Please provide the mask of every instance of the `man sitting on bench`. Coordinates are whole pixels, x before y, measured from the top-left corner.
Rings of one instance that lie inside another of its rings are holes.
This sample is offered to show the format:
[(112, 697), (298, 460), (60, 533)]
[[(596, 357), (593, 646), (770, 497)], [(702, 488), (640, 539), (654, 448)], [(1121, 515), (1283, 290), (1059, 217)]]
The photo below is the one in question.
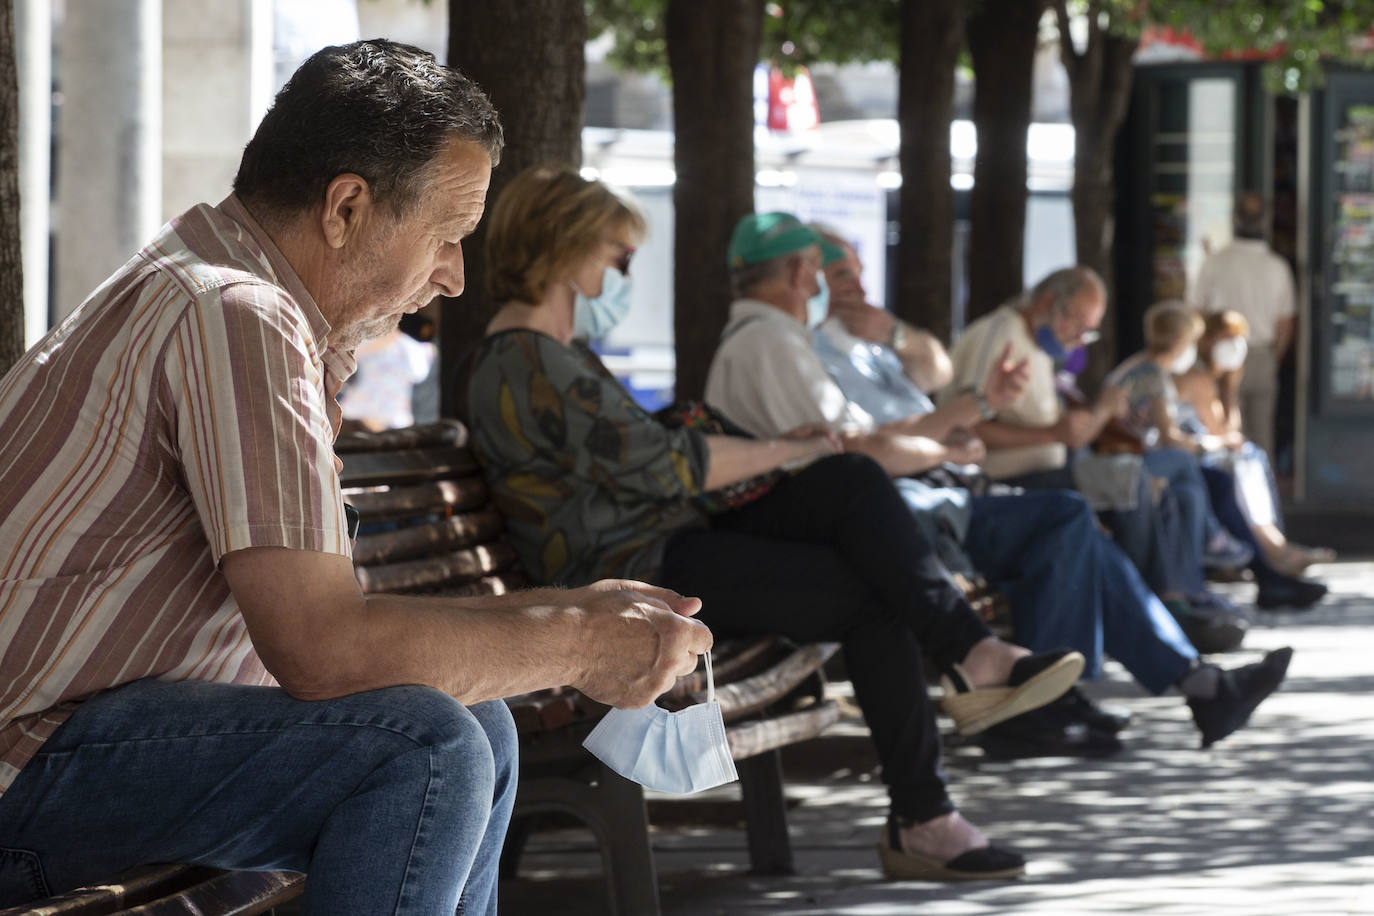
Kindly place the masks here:
[[(967, 430), (1017, 398), (1024, 387), (1025, 362), (1013, 363), (1005, 352), (974, 389), (936, 410), (914, 406), (925, 394), (908, 390), (906, 416), (890, 417), (891, 403), (872, 404), (872, 383), (841, 389), (814, 348), (806, 323), (808, 300), (821, 293), (817, 274), (823, 264), (821, 236), (788, 213), (770, 213), (745, 216), (731, 238), (729, 257), (736, 296), (706, 383), (707, 401), (757, 436), (767, 437), (797, 426), (822, 423), (839, 433), (847, 451), (870, 455), (887, 470), (916, 510), (930, 485), (920, 475), (949, 460), (966, 466), (981, 461), (981, 444)], [(1126, 557), (1097, 528), (1088, 503), (1067, 489), (1036, 492), (962, 496), (961, 542), (977, 569), (1012, 600), (1016, 639), (1034, 650), (1064, 644), (1085, 654), (1090, 674), (1099, 670), (1103, 651), (1113, 654), (1148, 691), (1158, 694), (1176, 685), (1188, 701), (1205, 746), (1243, 725), (1253, 708), (1281, 682), (1291, 650), (1276, 651), (1265, 661), (1229, 672), (1203, 663), (1163, 604), (1148, 589)], [(859, 270), (853, 251), (826, 241), (833, 266)], [(1076, 715), (1107, 726), (1106, 718), (1080, 697)], [(1042, 730), (1060, 727), (1053, 712), (1030, 713)], [(845, 358), (860, 340), (841, 338)], [(896, 354), (880, 353), (906, 377)], [(862, 400), (888, 421), (881, 424), (857, 400)]]
[(0, 906), (18, 904), (156, 862), (308, 872), (305, 912), (438, 914), (496, 912), (496, 866), (515, 794), (516, 735), (502, 696), (568, 683), (613, 706), (644, 706), (694, 667), (712, 637), (692, 616), (700, 602), (626, 580), (492, 598), (446, 599), (362, 594), (353, 576), (349, 531), (331, 444), (341, 416), (333, 397), (352, 368), (351, 350), (440, 294), (457, 296), (464, 286), (461, 241), (479, 221), (503, 137), (496, 113), (476, 85), (417, 48), (371, 40), (322, 50), (285, 85), (245, 151), (232, 196), (217, 206), (199, 205), (176, 219), (0, 381), (0, 722)]

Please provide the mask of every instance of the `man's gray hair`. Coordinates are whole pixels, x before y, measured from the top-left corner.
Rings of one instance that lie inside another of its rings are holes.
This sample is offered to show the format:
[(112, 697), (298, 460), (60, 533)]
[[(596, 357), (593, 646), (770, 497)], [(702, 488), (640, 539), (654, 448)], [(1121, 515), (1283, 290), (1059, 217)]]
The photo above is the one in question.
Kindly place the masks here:
[(371, 40), (324, 48), (307, 59), (283, 87), (245, 149), (233, 187), (239, 198), (256, 205), (255, 214), (272, 222), (280, 222), (318, 206), (330, 182), (340, 174), (355, 173), (367, 181), (373, 198), (394, 216), (404, 216), (421, 198), (428, 180), (428, 166), (447, 143), (456, 138), (482, 146), (496, 166), (503, 146), (503, 132), (497, 113), (482, 90), (463, 74), (438, 62), (432, 54), (415, 47), (384, 40)]
[(731, 291), (734, 298), (749, 298), (751, 293), (761, 285), (770, 281), (785, 271), (801, 255), (794, 252), (764, 261), (732, 268), (730, 273)]
[(1047, 296), (1051, 297), (1053, 314), (1061, 314), (1073, 300), (1079, 296), (1085, 287), (1092, 285), (1105, 301), (1105, 286), (1101, 278), (1093, 269), (1083, 266), (1074, 266), (1055, 270), (1044, 278), (1033, 288), (1027, 301), (1027, 306), (1033, 306)]

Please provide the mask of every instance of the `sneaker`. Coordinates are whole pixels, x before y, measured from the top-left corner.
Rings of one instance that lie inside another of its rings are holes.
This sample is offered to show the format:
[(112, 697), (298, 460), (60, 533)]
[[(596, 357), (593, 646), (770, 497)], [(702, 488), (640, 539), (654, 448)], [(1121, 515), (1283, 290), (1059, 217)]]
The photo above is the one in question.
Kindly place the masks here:
[(1202, 747), (1206, 748), (1229, 735), (1244, 725), (1261, 702), (1277, 689), (1284, 679), (1293, 653), (1291, 648), (1286, 647), (1269, 653), (1259, 662), (1220, 672), (1216, 694), (1209, 699), (1189, 698), (1187, 702), (1202, 738)]
[(1254, 550), (1248, 545), (1243, 543), (1223, 528), (1219, 528), (1206, 545), (1203, 552), (1202, 563), (1204, 569), (1239, 569), (1247, 566), (1254, 560)]
[(941, 680), (945, 695), (941, 704), (943, 711), (953, 719), (959, 734), (967, 736), (979, 733), (991, 726), (1049, 703), (1064, 694), (1080, 678), (1085, 662), (1084, 656), (1077, 651), (1061, 649), (1022, 657), (1014, 662), (1006, 686), (976, 688), (961, 667), (955, 663)]
[(1060, 757), (1101, 758), (1113, 755), (1123, 750), (1123, 744), (1114, 733), (1095, 728), (1077, 716), (1078, 709), (1069, 698), (1073, 691), (1052, 703), (993, 726), (977, 736), (976, 742), (990, 759), (1007, 760), (1040, 757)]
[(1328, 589), (1324, 584), (1308, 579), (1295, 578), (1260, 584), (1255, 604), (1261, 610), (1285, 610), (1298, 611), (1311, 609), (1326, 596)]

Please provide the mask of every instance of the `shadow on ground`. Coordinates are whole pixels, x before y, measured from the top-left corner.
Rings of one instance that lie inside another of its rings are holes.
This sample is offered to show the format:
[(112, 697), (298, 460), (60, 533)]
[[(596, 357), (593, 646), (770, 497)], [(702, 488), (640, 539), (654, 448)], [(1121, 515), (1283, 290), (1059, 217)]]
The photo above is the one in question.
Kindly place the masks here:
[[(1218, 661), (1239, 664), (1286, 643), (1297, 649), (1286, 687), (1262, 707), (1249, 728), (1204, 752), (1179, 697), (1147, 697), (1115, 666), (1090, 692), (1129, 705), (1135, 715), (1124, 754), (1107, 760), (1046, 759), (991, 763), (973, 746), (950, 746), (946, 756), (952, 788), (966, 815), (1031, 858), (1030, 876), (1020, 882), (953, 886), (882, 881), (873, 849), (887, 805), (861, 719), (851, 714), (825, 736), (785, 754), (792, 835), (798, 875), (751, 877), (736, 788), (727, 787), (690, 800), (651, 800), (654, 845), (664, 914), (769, 914), (1202, 913), (1324, 914), (1374, 912), (1374, 725), (1369, 698), (1374, 678), (1374, 564), (1337, 564), (1324, 570), (1334, 595), (1313, 614), (1261, 617), (1243, 650)], [(502, 883), (503, 913), (607, 913), (599, 855), (587, 832), (561, 828), (532, 837), (518, 880)], [(1227, 587), (1238, 600), (1248, 599), (1254, 586)]]

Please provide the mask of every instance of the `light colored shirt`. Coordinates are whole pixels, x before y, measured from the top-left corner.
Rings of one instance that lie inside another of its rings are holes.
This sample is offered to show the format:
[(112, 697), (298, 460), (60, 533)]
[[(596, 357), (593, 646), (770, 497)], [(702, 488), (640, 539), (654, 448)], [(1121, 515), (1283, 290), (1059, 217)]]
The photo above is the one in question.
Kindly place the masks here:
[(710, 369), (706, 387), (706, 401), (744, 429), (759, 437), (776, 437), (801, 426), (822, 423), (837, 431), (869, 432), (877, 426), (873, 417), (850, 401), (829, 374), (813, 347), (812, 334), (803, 323), (770, 304), (744, 298), (732, 304), (728, 321)]
[(1264, 240), (1236, 238), (1231, 244), (1207, 258), (1198, 274), (1192, 298), (1197, 308), (1206, 313), (1234, 310), (1245, 316), (1250, 327), (1249, 342), (1252, 347), (1272, 347), (1275, 343), (1277, 325), (1281, 319), (1292, 316), (1295, 311), (1295, 289), (1293, 275), (1286, 261), (1271, 250)]
[(1153, 445), (1161, 432), (1155, 424), (1153, 412), (1155, 403), (1162, 400), (1169, 417), (1176, 421), (1178, 413), (1178, 395), (1176, 386), (1170, 373), (1152, 361), (1147, 353), (1141, 352), (1130, 357), (1112, 371), (1105, 379), (1105, 384), (1121, 388), (1126, 394), (1128, 406), (1126, 415), (1122, 419), (1123, 424), (1137, 434), (1149, 445)]
[(332, 444), (338, 413), (331, 396), (354, 367), (350, 356), (323, 348), (329, 326), (289, 264), (243, 207), (231, 197), (216, 208), (201, 204), (173, 221), (1, 378), (0, 382), (0, 659), (0, 791), (84, 698), (144, 677), (260, 685), (274, 683), (256, 654), (218, 563), (229, 552), (263, 545), (351, 555)]
[(835, 318), (829, 318), (813, 330), (813, 346), (828, 373), (850, 401), (872, 416), (877, 423), (885, 424), (933, 412), (934, 404), (907, 374), (899, 356), (889, 347), (853, 336), (844, 327), (842, 322)]
[[(942, 393), (943, 400), (982, 386), (992, 366), (1010, 342), (1012, 360), (1028, 359), (1029, 379), (1026, 389), (1013, 403), (999, 410), (998, 422), (1032, 428), (1050, 427), (1060, 419), (1061, 407), (1055, 384), (1054, 360), (1040, 348), (1029, 331), (1019, 309), (1019, 300), (1002, 306), (969, 325), (952, 349), (953, 381)], [(982, 467), (992, 479), (1004, 479), (1032, 472), (1062, 468), (1067, 460), (1066, 448), (1061, 442), (1021, 447), (990, 449)]]

